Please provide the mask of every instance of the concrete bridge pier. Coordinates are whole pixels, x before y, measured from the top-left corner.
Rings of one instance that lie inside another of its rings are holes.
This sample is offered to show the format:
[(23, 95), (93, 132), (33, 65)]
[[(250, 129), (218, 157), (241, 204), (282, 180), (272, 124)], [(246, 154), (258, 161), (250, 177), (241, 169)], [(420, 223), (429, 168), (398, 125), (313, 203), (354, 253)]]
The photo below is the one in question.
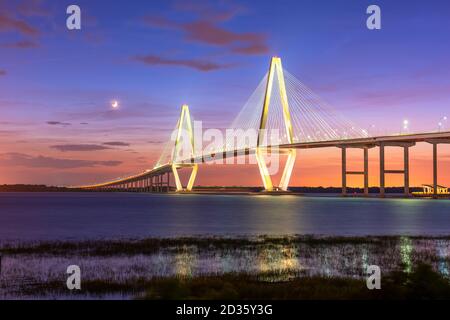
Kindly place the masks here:
[[(409, 198), (410, 194), (409, 175), (409, 148), (415, 145), (415, 142), (398, 142), (392, 141), (394, 142), (385, 142), (379, 143), (380, 153), (380, 197), (385, 197), (385, 178), (386, 174), (404, 174), (404, 195)], [(404, 163), (403, 170), (386, 170), (385, 165), (385, 147), (402, 147), (404, 150)]]
[(450, 139), (442, 138), (440, 139), (432, 139), (426, 140), (426, 142), (432, 144), (433, 148), (433, 183), (434, 193), (433, 197), (436, 198), (438, 197), (438, 144), (450, 144)]
[[(347, 175), (363, 175), (364, 181), (364, 196), (369, 196), (369, 179), (368, 170), (369, 172), (368, 165), (368, 150), (374, 147), (373, 145), (369, 145), (353, 146), (343, 145), (338, 147), (341, 148), (341, 156), (342, 166), (341, 164), (342, 172), (342, 195), (345, 196), (347, 195)], [(364, 163), (363, 167), (363, 171), (347, 171), (347, 148), (357, 148), (363, 150), (363, 161)]]
[(167, 179), (167, 187), (166, 191), (169, 192), (170, 192), (170, 172), (168, 172), (166, 173)]

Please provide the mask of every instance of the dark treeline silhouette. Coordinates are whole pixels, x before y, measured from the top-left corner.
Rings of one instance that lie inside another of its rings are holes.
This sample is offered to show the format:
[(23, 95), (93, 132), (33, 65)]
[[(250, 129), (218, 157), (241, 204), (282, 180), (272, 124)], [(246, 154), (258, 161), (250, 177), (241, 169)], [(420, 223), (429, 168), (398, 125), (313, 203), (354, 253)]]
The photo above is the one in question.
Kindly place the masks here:
[(58, 192), (73, 191), (69, 189), (64, 187), (49, 186), (43, 185), (33, 185), (17, 184), (15, 185), (0, 185), (0, 192)]
[[(342, 189), (339, 187), (291, 187), (288, 189), (294, 192), (305, 193), (341, 193)], [(386, 187), (385, 190), (386, 193), (396, 193), (400, 194), (405, 192), (403, 187)], [(363, 188), (359, 188), (347, 187), (347, 194), (361, 193), (365, 192)], [(374, 194), (379, 193), (380, 191), (379, 187), (369, 187), (369, 193)], [(422, 191), (422, 188), (416, 187), (411, 187), (410, 192)]]
[[(71, 189), (64, 187), (37, 185), (15, 184), (17, 185), (0, 185), (0, 192), (81, 192), (85, 192), (90, 190), (75, 189)], [(231, 186), (195, 186), (193, 191), (213, 191), (236, 192), (240, 191), (251, 192), (258, 192), (264, 189), (261, 187), (253, 187)], [(296, 193), (312, 193), (321, 194), (319, 193), (328, 194), (337, 194), (341, 193), (341, 187), (290, 187), (289, 190)], [(404, 192), (403, 187), (389, 187), (385, 189), (387, 193), (400, 194)], [(354, 188), (348, 187), (347, 192), (349, 195), (354, 194), (363, 193), (363, 188)], [(374, 194), (379, 193), (379, 187), (369, 187), (369, 193)], [(413, 192), (422, 190), (422, 188), (413, 187), (409, 190)]]

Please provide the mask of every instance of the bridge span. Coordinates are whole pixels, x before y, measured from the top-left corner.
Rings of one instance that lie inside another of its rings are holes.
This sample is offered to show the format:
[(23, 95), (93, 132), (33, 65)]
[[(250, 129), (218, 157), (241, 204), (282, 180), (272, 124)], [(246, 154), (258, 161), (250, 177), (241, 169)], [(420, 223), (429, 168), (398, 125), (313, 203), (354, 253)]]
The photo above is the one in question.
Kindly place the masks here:
[[(450, 144), (450, 132), (437, 132), (375, 136), (371, 137), (366, 130), (358, 128), (347, 120), (338, 120), (338, 116), (328, 113), (327, 106), (313, 93), (288, 72), (284, 73), (280, 58), (274, 57), (271, 61), (269, 71), (230, 127), (236, 129), (251, 129), (253, 124), (257, 133), (256, 143), (252, 145), (247, 143), (229, 146), (227, 139), (224, 145), (213, 151), (196, 152), (192, 121), (188, 106), (183, 104), (176, 129), (174, 141), (170, 140), (168, 151), (169, 158), (165, 161), (162, 154), (160, 161), (150, 170), (105, 182), (73, 187), (79, 189), (112, 191), (168, 192), (172, 190), (171, 179), (173, 179), (176, 192), (187, 192), (192, 191), (200, 164), (238, 156), (252, 155), (256, 158), (264, 188), (267, 192), (287, 191), (295, 162), (298, 149), (326, 148), (335, 147), (341, 149), (342, 194), (347, 195), (347, 175), (361, 175), (364, 180), (364, 196), (369, 195), (369, 178), (368, 149), (379, 148), (380, 186), (380, 197), (385, 196), (385, 178), (387, 174), (398, 174), (404, 176), (404, 196), (410, 196), (410, 186), (409, 149), (421, 141), (433, 145), (433, 187), (437, 198), (438, 174), (438, 144)], [(287, 155), (287, 159), (279, 185), (274, 187), (264, 156), (269, 152), (275, 152)], [(386, 170), (386, 147), (398, 147), (403, 149), (404, 163), (402, 170)], [(363, 159), (363, 171), (347, 171), (347, 150), (352, 148), (362, 149)], [(275, 123), (282, 127), (284, 140), (276, 144), (267, 144), (267, 131)], [(190, 167), (192, 170), (186, 188), (182, 184), (177, 170)], [(191, 155), (180, 158), (177, 156), (182, 143), (188, 143)], [(269, 114), (270, 108), (279, 113), (278, 117)], [(187, 133), (187, 139), (183, 139), (183, 133)]]
[[(409, 186), (409, 149), (420, 142), (430, 143), (433, 147), (432, 157), (433, 167), (433, 182), (434, 190), (438, 190), (438, 144), (450, 144), (450, 132), (436, 132), (432, 133), (409, 134), (394, 136), (385, 136), (343, 140), (309, 142), (279, 145), (280, 150), (304, 149), (337, 147), (341, 149), (342, 171), (342, 195), (347, 194), (347, 175), (362, 175), (364, 179), (364, 194), (368, 196), (369, 190), (368, 150), (375, 147), (379, 148), (380, 160), (380, 196), (385, 195), (385, 178), (387, 174), (400, 174), (404, 176), (404, 195), (410, 195)], [(118, 191), (161, 192), (170, 192), (171, 177), (177, 169), (188, 168), (194, 168), (199, 164), (217, 160), (219, 155), (215, 153), (188, 159), (182, 163), (165, 165), (133, 175), (102, 183), (75, 187), (73, 188), (91, 189), (107, 191)], [(404, 149), (404, 165), (402, 170), (385, 170), (386, 161), (385, 152), (385, 147), (399, 147)], [(364, 166), (363, 171), (347, 171), (347, 151), (351, 148), (362, 149)], [(225, 152), (220, 156), (224, 159), (231, 156), (251, 155), (256, 153), (256, 148), (250, 149), (248, 148), (231, 152)], [(177, 191), (191, 191), (195, 180), (195, 175), (191, 175), (190, 180), (186, 189), (177, 189)]]

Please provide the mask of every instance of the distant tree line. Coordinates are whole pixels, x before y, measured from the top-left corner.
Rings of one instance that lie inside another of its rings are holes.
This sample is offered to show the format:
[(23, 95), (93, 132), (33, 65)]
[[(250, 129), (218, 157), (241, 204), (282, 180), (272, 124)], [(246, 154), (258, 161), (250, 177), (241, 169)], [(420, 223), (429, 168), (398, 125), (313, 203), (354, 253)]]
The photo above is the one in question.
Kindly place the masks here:
[[(0, 192), (80, 192), (78, 191), (85, 192), (90, 190), (76, 189), (71, 189), (64, 187), (40, 185), (14, 184), (16, 185), (0, 185)], [(264, 190), (260, 187), (229, 186), (199, 186), (194, 188), (195, 191), (208, 190), (239, 191), (256, 192)], [(337, 194), (343, 190), (339, 187), (290, 187), (289, 190), (293, 192), (300, 193), (333, 193)], [(397, 193), (399, 194), (404, 192), (404, 187), (387, 187), (385, 189), (386, 193)], [(357, 188), (347, 187), (347, 194), (363, 193), (363, 188)], [(379, 193), (379, 187), (369, 187), (369, 193)], [(413, 192), (422, 190), (422, 188), (413, 187), (409, 190)]]
[(41, 185), (32, 185), (20, 184), (17, 184), (13, 185), (0, 185), (0, 192), (56, 192), (73, 191), (69, 189), (64, 187), (51, 186)]

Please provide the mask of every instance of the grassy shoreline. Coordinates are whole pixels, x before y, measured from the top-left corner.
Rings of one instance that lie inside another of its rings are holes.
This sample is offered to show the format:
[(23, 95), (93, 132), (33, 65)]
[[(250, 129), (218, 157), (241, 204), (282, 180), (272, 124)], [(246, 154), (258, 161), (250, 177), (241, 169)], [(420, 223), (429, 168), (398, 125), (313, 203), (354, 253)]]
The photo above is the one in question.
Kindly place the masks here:
[[(217, 236), (180, 237), (168, 238), (130, 238), (108, 239), (89, 240), (45, 241), (29, 241), (19, 242), (17, 241), (0, 243), (0, 254), (36, 254), (43, 253), (55, 255), (62, 254), (66, 254), (70, 251), (82, 255), (131, 255), (139, 253), (144, 254), (152, 254), (164, 248), (173, 248), (189, 246), (195, 246), (201, 249), (218, 248), (241, 249), (245, 247), (272, 245), (287, 245), (304, 244), (312, 246), (323, 245), (331, 245), (348, 244), (352, 245), (373, 244), (396, 242), (406, 236), (324, 236), (308, 235), (286, 236), (268, 236), (262, 235), (260, 236), (223, 237)], [(407, 236), (408, 239), (415, 240), (450, 240), (450, 235), (444, 235), (440, 236)]]
[[(111, 298), (130, 299), (412, 299), (429, 298), (450, 299), (450, 236), (435, 237), (379, 236), (355, 237), (279, 236), (257, 236), (236, 238), (208, 237), (121, 239), (73, 241), (19, 242), (0, 245), (0, 253), (2, 257), (2, 271), (0, 275), (0, 299), (20, 298), (43, 299), (107, 299)], [(82, 290), (78, 292), (69, 292), (65, 285), (67, 278), (66, 267), (73, 264), (79, 265), (82, 271)], [(382, 271), (382, 290), (368, 290), (365, 284), (367, 265), (379, 265)]]
[(105, 297), (121, 297), (127, 299), (152, 300), (409, 300), (450, 299), (450, 281), (434, 271), (429, 265), (419, 264), (412, 272), (396, 271), (383, 276), (381, 290), (368, 290), (365, 279), (357, 279), (346, 277), (325, 277), (321, 276), (307, 277), (296, 277), (289, 281), (266, 281), (267, 274), (242, 274), (230, 273), (219, 276), (215, 275), (201, 276), (189, 278), (177, 277), (161, 277), (149, 279), (137, 279), (133, 281), (121, 282), (114, 282), (97, 280), (83, 282), (81, 291), (74, 291), (69, 293), (59, 280), (32, 286), (23, 290), (21, 294), (28, 297), (46, 297), (68, 299), (83, 299), (87, 296), (93, 299), (101, 299)]

